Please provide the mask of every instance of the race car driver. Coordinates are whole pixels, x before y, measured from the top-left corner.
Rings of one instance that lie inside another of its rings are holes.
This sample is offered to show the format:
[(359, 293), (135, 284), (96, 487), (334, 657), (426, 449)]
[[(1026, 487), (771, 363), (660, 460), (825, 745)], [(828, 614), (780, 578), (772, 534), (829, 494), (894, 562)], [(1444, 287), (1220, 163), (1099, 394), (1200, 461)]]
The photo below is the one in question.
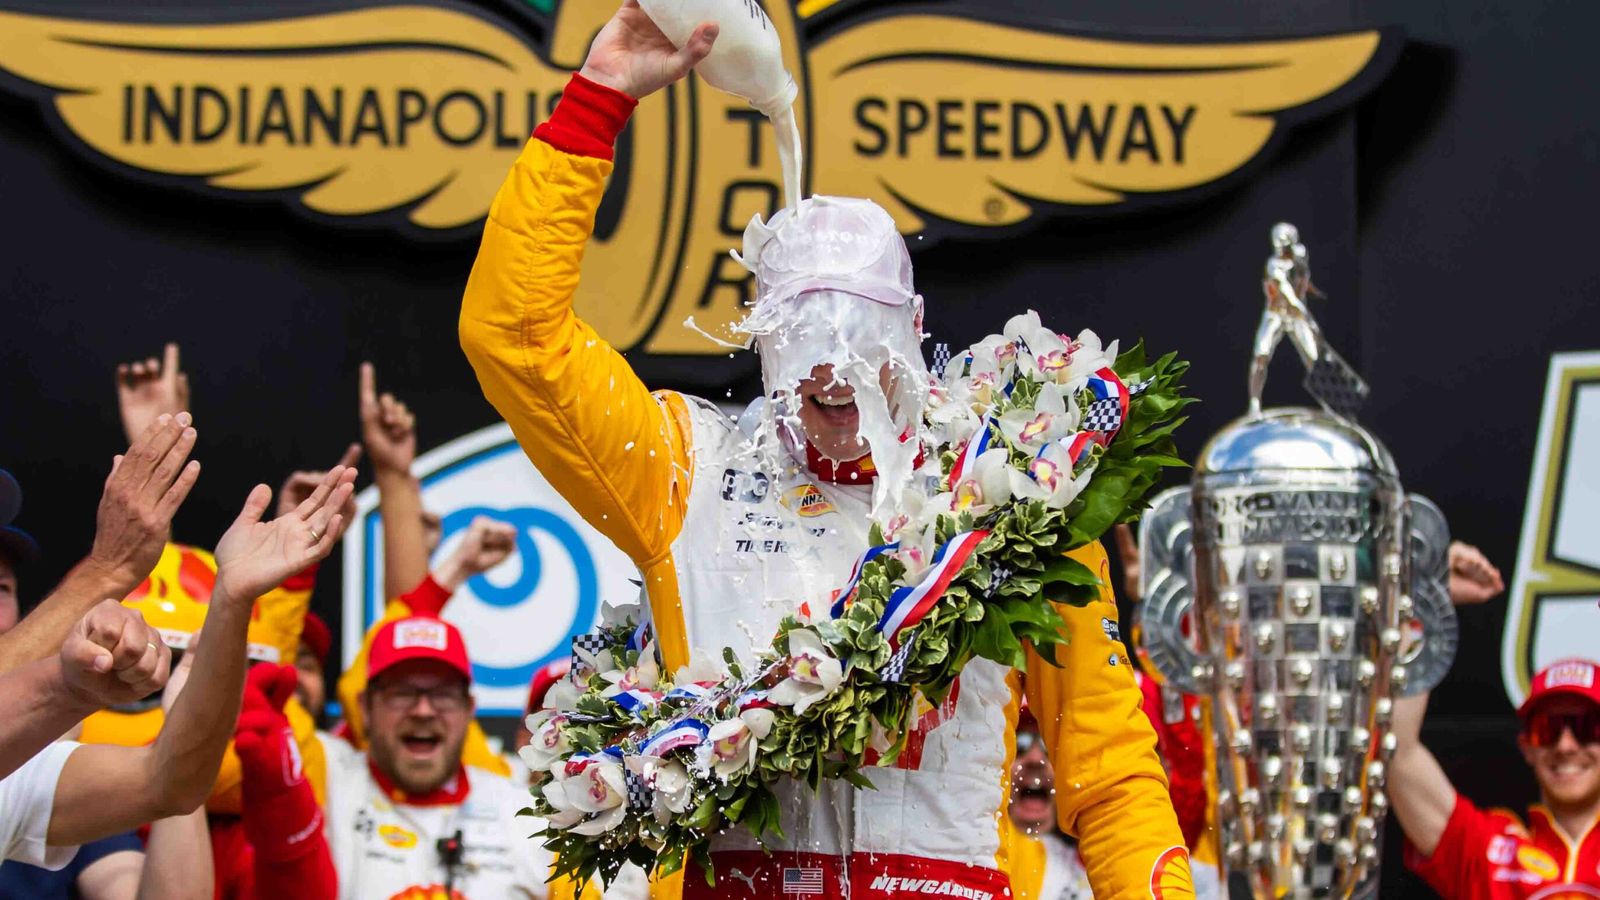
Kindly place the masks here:
[(1407, 839), (1406, 863), (1449, 900), (1563, 900), (1600, 896), (1600, 666), (1591, 660), (1569, 659), (1553, 663), (1537, 674), (1517, 714), (1521, 724), (1519, 746), (1539, 785), (1542, 803), (1530, 809), (1526, 826), (1509, 810), (1484, 811), (1456, 791), (1438, 762), (1420, 741), (1420, 725), (1426, 711), (1427, 695), (1395, 701), (1394, 731), (1400, 739), (1386, 790)]
[[(638, 100), (684, 76), (709, 50), (717, 30), (703, 25), (679, 51), (630, 0), (600, 32), (552, 118), (537, 130), (494, 201), (462, 307), (460, 338), (487, 396), (512, 427), (528, 457), (590, 523), (630, 555), (644, 576), (657, 644), (669, 672), (728, 647), (747, 658), (800, 603), (826, 601), (867, 543), (869, 508), (915, 486), (917, 447), (895, 437), (919, 418), (928, 375), (920, 352), (920, 300), (912, 286), (909, 254), (888, 213), (867, 201), (820, 197), (747, 231), (744, 262), (755, 269), (759, 299), (752, 317), (769, 403), (752, 413), (754, 441), (713, 407), (675, 393), (650, 394), (620, 355), (572, 311), (582, 256), (612, 164), (613, 144)], [(1109, 587), (1094, 604), (1061, 610), (1074, 638), (1058, 669), (1034, 658), (1027, 675), (979, 660), (968, 664), (948, 702), (925, 710), (913, 735), (923, 752), (903, 754), (897, 768), (872, 770), (873, 792), (830, 783), (814, 794), (802, 786), (780, 786), (783, 838), (767, 841), (768, 854), (745, 833), (715, 837), (716, 886), (690, 872), (683, 891), (689, 897), (778, 896), (787, 876), (841, 896), (884, 898), (902, 888), (996, 898), (1008, 896), (1007, 860), (1000, 829), (1019, 703), (1026, 690), (1058, 772), (1060, 822), (1078, 837), (1097, 898), (1191, 897), (1187, 857), (1126, 654), (1101, 625), (1117, 615)], [(1096, 544), (1074, 555), (1106, 576), (1105, 552)]]

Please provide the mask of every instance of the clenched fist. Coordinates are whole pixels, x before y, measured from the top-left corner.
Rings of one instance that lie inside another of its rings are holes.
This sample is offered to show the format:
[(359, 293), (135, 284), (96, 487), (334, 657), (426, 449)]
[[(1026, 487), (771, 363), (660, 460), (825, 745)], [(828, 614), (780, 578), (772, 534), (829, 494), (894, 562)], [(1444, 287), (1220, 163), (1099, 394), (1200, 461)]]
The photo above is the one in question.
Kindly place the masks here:
[(157, 631), (146, 624), (138, 612), (110, 599), (103, 601), (82, 618), (69, 634), (60, 651), (65, 681), (73, 695), (97, 708), (107, 707), (134, 702), (161, 690), (169, 679), (170, 652)]

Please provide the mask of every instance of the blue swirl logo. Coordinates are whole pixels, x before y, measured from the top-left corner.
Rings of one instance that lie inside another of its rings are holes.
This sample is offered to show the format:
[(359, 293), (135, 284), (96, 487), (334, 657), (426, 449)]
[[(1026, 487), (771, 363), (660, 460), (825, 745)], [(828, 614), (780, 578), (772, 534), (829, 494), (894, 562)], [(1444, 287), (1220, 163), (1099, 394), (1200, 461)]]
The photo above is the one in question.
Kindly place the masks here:
[[(521, 574), (512, 584), (496, 585), (483, 575), (475, 576), (465, 584), (484, 604), (498, 608), (512, 608), (528, 601), (537, 590), (543, 576), (545, 562), (533, 538), (536, 532), (542, 532), (554, 538), (567, 554), (575, 573), (577, 594), (573, 621), (568, 623), (567, 638), (585, 630), (598, 614), (599, 600), (598, 575), (592, 553), (577, 530), (561, 516), (548, 510), (532, 507), (502, 509), (474, 506), (453, 510), (443, 518), (443, 540), (448, 542), (454, 534), (467, 528), (476, 517), (484, 516), (508, 523), (517, 528), (517, 551), (521, 565)], [(569, 653), (568, 640), (562, 639), (545, 655), (520, 666), (502, 667), (473, 663), (476, 683), (494, 687), (526, 686), (539, 668)]]

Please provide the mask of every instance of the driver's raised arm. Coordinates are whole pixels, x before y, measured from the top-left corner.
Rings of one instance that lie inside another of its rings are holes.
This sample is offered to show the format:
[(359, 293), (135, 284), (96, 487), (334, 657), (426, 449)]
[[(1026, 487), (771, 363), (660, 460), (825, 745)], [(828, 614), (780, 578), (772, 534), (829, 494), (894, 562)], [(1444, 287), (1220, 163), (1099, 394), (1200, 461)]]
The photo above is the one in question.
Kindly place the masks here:
[(716, 31), (703, 28), (682, 52), (665, 39), (634, 2), (628, 2), (598, 35), (582, 72), (574, 76), (550, 120), (538, 127), (495, 198), (465, 294), (459, 326), (462, 345), (490, 402), (509, 423), (529, 458), (582, 516), (646, 569), (664, 558), (680, 527), (688, 488), (688, 430), (685, 407), (676, 395), (652, 396), (619, 353), (573, 312), (584, 248), (593, 231), (596, 211), (612, 166), (613, 145), (639, 98), (683, 76), (708, 52)]

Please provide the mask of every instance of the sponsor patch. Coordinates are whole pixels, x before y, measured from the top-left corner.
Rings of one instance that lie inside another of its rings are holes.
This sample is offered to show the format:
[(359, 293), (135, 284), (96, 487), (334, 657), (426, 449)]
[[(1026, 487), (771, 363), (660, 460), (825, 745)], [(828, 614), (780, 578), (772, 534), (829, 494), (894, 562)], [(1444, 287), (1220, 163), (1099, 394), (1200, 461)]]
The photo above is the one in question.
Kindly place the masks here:
[(1523, 870), (1546, 881), (1557, 880), (1560, 876), (1560, 870), (1553, 857), (1546, 852), (1532, 845), (1523, 845), (1517, 849), (1516, 860)]
[(442, 651), (447, 649), (448, 635), (443, 623), (433, 620), (414, 619), (400, 622), (395, 627), (393, 640), (395, 649), (424, 648)]
[(835, 508), (822, 492), (816, 486), (808, 484), (792, 489), (785, 493), (782, 499), (783, 504), (802, 518), (810, 518), (834, 512)]
[(413, 848), (417, 843), (418, 839), (416, 834), (400, 826), (394, 825), (383, 825), (378, 828), (378, 834), (381, 839), (392, 848), (404, 850)]
[(1566, 686), (1575, 686), (1587, 689), (1594, 685), (1595, 668), (1592, 664), (1581, 661), (1571, 661), (1552, 665), (1549, 669), (1546, 680), (1547, 689)]

